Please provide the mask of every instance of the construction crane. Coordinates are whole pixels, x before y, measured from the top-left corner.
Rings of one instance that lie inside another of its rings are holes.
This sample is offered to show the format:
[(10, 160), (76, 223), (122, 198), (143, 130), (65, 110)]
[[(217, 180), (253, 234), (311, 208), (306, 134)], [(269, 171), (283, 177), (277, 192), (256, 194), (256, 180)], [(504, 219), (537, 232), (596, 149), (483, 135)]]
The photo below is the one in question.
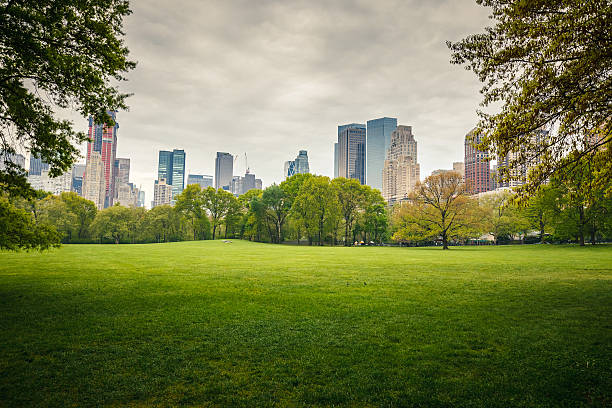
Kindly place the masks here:
[[(245, 165), (246, 173), (249, 173), (250, 171), (248, 164), (248, 159), (247, 154), (248, 153), (244, 152)], [(242, 157), (242, 155), (234, 155), (234, 166), (236, 166), (236, 163), (239, 157)]]

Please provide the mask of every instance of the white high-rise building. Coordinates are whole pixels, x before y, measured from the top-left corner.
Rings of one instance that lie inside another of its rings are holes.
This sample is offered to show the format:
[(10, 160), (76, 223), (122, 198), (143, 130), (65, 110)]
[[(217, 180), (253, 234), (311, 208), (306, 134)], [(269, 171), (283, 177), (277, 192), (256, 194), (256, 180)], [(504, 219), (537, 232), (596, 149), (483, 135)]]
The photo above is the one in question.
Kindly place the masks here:
[(159, 180), (155, 180), (154, 191), (154, 199), (152, 204), (154, 208), (155, 207), (161, 205), (171, 204), (172, 200), (172, 185), (167, 184), (165, 179), (163, 178)]
[(405, 199), (420, 180), (420, 166), (417, 162), (417, 143), (412, 133), (412, 126), (400, 126), (391, 133), (391, 138), (390, 145), (387, 151), (386, 158), (383, 170), (383, 177), (382, 194), (386, 201), (391, 203)]
[(87, 161), (83, 184), (83, 197), (93, 202), (99, 210), (103, 209), (105, 204), (106, 186), (105, 169), (101, 154), (96, 151), (91, 151)]
[(136, 207), (138, 203), (139, 189), (135, 187), (133, 183), (121, 183), (116, 187), (117, 193), (117, 197), (116, 199), (119, 204), (126, 207)]

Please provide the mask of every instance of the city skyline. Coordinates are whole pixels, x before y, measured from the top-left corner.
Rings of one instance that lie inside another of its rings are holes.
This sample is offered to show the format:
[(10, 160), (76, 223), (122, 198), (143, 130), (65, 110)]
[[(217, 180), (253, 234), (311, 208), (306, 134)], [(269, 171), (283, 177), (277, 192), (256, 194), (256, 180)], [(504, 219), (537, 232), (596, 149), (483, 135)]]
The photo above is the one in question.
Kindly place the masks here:
[[(488, 23), (487, 10), (470, 0), (437, 1), (431, 5), (417, 2), (337, 3), (317, 2), (306, 4), (291, 0), (286, 2), (262, 2), (245, 9), (239, 2), (227, 1), (216, 5), (214, 15), (205, 12), (207, 3), (186, 1), (180, 10), (164, 2), (132, 3), (133, 14), (125, 20), (126, 43), (138, 65), (128, 76), (121, 90), (135, 94), (126, 100), (131, 110), (118, 112), (121, 125), (117, 157), (130, 157), (132, 182), (146, 190), (148, 202), (157, 173), (157, 152), (179, 146), (187, 152), (185, 172), (193, 174), (214, 174), (214, 160), (217, 150), (239, 155), (248, 152), (250, 169), (268, 185), (281, 182), (283, 163), (301, 149), (309, 151), (311, 173), (333, 177), (333, 143), (337, 136), (337, 124), (394, 116), (418, 130), (422, 175), (463, 159), (463, 136), (476, 124), (480, 85), (472, 73), (449, 63), (450, 55), (444, 41), (458, 39), (478, 31)], [(87, 120), (74, 113), (64, 112), (78, 130), (87, 131)], [(237, 161), (234, 175), (245, 174), (244, 163)], [(227, 27), (231, 21), (240, 21), (240, 27), (228, 34)], [(352, 62), (345, 65), (336, 64), (341, 58)], [(289, 127), (293, 136), (287, 137)]]

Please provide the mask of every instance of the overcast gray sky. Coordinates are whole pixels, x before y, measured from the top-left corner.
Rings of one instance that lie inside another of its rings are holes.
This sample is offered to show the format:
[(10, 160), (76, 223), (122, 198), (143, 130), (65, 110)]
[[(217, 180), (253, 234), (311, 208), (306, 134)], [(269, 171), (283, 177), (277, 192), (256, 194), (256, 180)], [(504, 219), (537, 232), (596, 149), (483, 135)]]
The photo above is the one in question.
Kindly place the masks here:
[(479, 84), (473, 74), (449, 63), (449, 52), (444, 42), (482, 31), (487, 22), (488, 10), (476, 5), (474, 0), (257, 0), (189, 1), (133, 0), (133, 14), (126, 21), (126, 40), (137, 66), (121, 89), (135, 94), (128, 101), (130, 112), (119, 112), (118, 157), (131, 157), (131, 180), (147, 192), (146, 202), (151, 201), (159, 149), (183, 148), (186, 152), (186, 172), (214, 175), (214, 152), (225, 151), (240, 155), (234, 174), (244, 174), (246, 151), (250, 169), (268, 185), (281, 181), (284, 161), (294, 159), (300, 149), (308, 150), (311, 173), (333, 176), (333, 144), (337, 137), (337, 125), (368, 120), (384, 116), (397, 117), (400, 124), (413, 126), (423, 178), (438, 168), (450, 168), (453, 161), (463, 160), (463, 137), (476, 121), (475, 111), (480, 101)]

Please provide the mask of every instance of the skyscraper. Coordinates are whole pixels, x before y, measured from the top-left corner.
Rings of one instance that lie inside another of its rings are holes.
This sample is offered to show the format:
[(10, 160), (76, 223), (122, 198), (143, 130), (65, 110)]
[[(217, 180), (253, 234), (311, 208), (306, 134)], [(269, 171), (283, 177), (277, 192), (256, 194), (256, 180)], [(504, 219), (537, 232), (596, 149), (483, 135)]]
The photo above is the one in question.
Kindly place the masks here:
[(158, 180), (164, 179), (167, 185), (171, 185), (173, 197), (175, 197), (183, 191), (185, 183), (185, 154), (184, 150), (179, 149), (175, 149), (172, 151), (160, 151), (158, 158)]
[(137, 207), (145, 207), (145, 192), (139, 188), (138, 195)]
[(338, 144), (336, 141), (334, 144), (334, 178), (338, 178)]
[(97, 151), (93, 150), (88, 153), (86, 168), (83, 183), (83, 190), (82, 194), (84, 198), (93, 202), (99, 210), (103, 209), (105, 205), (106, 190), (105, 183), (105, 166), (101, 154)]
[(122, 183), (117, 186), (117, 195), (116, 202), (123, 206), (128, 207), (136, 207), (138, 202), (139, 189), (135, 187), (133, 183)]
[(253, 189), (257, 188), (261, 189), (261, 180), (256, 178), (254, 174), (250, 173), (248, 168), (244, 176), (234, 176), (230, 183), (230, 187), (229, 191), (234, 195), (239, 196)]
[(286, 161), (284, 165), (284, 177), (287, 178), (288, 178), (296, 174), (295, 171), (295, 161)]
[(226, 152), (217, 152), (215, 162), (215, 189), (221, 189), (225, 187), (229, 187), (231, 184), (233, 176), (233, 163), (234, 159), (232, 155)]
[(465, 166), (465, 180), (467, 184), (467, 188), (473, 195), (491, 190), (490, 160), (488, 152), (478, 150), (474, 145), (481, 142), (481, 138), (475, 134), (475, 129), (473, 129), (466, 135), (464, 144), (465, 156), (464, 162)]
[(285, 178), (291, 177), (296, 174), (305, 174), (309, 173), (309, 165), (307, 151), (305, 150), (300, 150), (298, 155), (295, 160), (285, 162), (285, 167), (284, 174)]
[(308, 157), (307, 151), (305, 150), (300, 150), (298, 155), (295, 160), (296, 166), (296, 174), (306, 174), (310, 173)]
[(155, 207), (161, 205), (166, 205), (171, 204), (172, 200), (172, 186), (166, 183), (165, 179), (162, 178), (158, 180), (155, 180), (154, 189), (154, 199), (151, 206)]
[(76, 164), (72, 170), (72, 191), (76, 192), (79, 196), (83, 196), (83, 188), (84, 174), (87, 167), (83, 164)]
[(177, 196), (183, 191), (185, 184), (185, 151), (183, 150), (174, 149), (172, 153), (173, 153), (172, 162), (172, 190), (173, 198)]
[(130, 158), (117, 158), (115, 161), (115, 182), (117, 186), (124, 183), (129, 183), (130, 165)]
[(189, 174), (187, 180), (187, 185), (196, 184), (200, 185), (200, 188), (203, 189), (214, 186), (213, 185), (213, 176), (207, 175), (201, 175)]
[(396, 130), (392, 131), (390, 145), (387, 152), (382, 174), (382, 194), (387, 202), (392, 203), (406, 198), (420, 180), (420, 166), (417, 161), (417, 143), (413, 135), (411, 126), (397, 126)]
[(164, 179), (168, 185), (172, 185), (173, 152), (169, 151), (165, 151), (161, 150), (163, 151), (159, 151), (158, 160), (158, 180)]
[(377, 189), (382, 190), (382, 173), (387, 151), (391, 142), (391, 134), (397, 127), (397, 118), (382, 117), (382, 118), (367, 121), (367, 157), (366, 184)]
[(358, 180), (361, 184), (365, 184), (366, 176), (366, 130), (365, 125), (356, 124), (339, 126), (338, 143), (338, 177), (350, 178)]
[(89, 117), (89, 130), (88, 135), (89, 139), (87, 147), (87, 161), (89, 161), (93, 152), (99, 153), (104, 170), (103, 177), (101, 181), (104, 185), (104, 203), (103, 208), (107, 207), (112, 205), (115, 194), (115, 187), (114, 172), (116, 155), (117, 141), (117, 133), (119, 125), (116, 119), (116, 112), (109, 111), (108, 113), (112, 118), (115, 123), (113, 126), (98, 124), (94, 123), (93, 117)]
[(44, 170), (49, 170), (49, 164), (45, 162), (39, 157), (31, 153), (30, 158), (30, 162), (28, 174), (32, 176), (32, 175), (36, 175), (40, 176), (43, 169)]

